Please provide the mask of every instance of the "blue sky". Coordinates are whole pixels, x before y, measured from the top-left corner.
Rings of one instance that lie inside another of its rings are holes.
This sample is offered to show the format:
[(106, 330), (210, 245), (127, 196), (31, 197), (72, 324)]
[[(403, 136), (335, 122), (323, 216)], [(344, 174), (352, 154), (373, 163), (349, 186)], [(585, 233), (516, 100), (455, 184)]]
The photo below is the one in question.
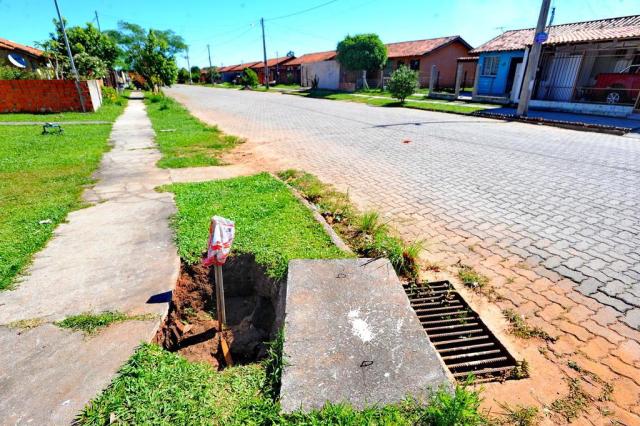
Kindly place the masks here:
[[(259, 19), (264, 16), (266, 23), (267, 49), (269, 58), (293, 50), (298, 56), (309, 52), (334, 49), (337, 42), (349, 33), (376, 32), (386, 43), (459, 34), (474, 47), (499, 34), (502, 29), (534, 27), (541, 0), (338, 0), (308, 12), (280, 19), (272, 19), (325, 3), (329, 0), (309, 0), (305, 2), (285, 0), (268, 1), (260, 0), (184, 0), (58, 0), (63, 13), (71, 25), (81, 25), (94, 19), (94, 10), (98, 11), (102, 29), (114, 29), (120, 19), (159, 29), (172, 29), (183, 36), (190, 46), (191, 65), (208, 65), (206, 44), (210, 44), (213, 65), (230, 64), (262, 59), (262, 49)], [(0, 36), (25, 44), (45, 39), (52, 28), (51, 20), (55, 15), (53, 0), (0, 0)], [(555, 23), (562, 23), (627, 15), (640, 14), (640, 0), (553, 0), (552, 5), (556, 7)], [(180, 65), (186, 64), (185, 59), (179, 58)]]

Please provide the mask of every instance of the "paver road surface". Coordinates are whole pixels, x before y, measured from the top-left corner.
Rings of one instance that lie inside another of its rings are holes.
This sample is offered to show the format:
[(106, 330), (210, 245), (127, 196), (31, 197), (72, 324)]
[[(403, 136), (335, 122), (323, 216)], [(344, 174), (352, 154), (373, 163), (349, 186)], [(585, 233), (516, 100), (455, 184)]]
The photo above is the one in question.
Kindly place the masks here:
[[(258, 92), (176, 86), (166, 92), (186, 104), (196, 115), (220, 126), (225, 132), (251, 139), (264, 159), (289, 167), (302, 168), (348, 191), (362, 205), (374, 207), (392, 219), (404, 233), (460, 251), (467, 250), (469, 241), (502, 257), (518, 256), (538, 275), (552, 280), (569, 279), (580, 293), (616, 310), (620, 320), (637, 329), (640, 319), (640, 141), (632, 138), (406, 109), (371, 107), (365, 105)], [(437, 238), (444, 233), (447, 241)]]

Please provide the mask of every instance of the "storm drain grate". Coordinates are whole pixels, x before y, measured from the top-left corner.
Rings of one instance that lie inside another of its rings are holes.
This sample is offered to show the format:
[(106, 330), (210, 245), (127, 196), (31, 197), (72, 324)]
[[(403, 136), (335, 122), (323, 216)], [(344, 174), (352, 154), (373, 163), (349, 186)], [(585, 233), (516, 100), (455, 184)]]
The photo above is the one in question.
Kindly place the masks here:
[(403, 285), (411, 304), (428, 336), (446, 365), (457, 380), (464, 380), (472, 373), (478, 382), (499, 381), (509, 378), (517, 366), (517, 362), (454, 288), (448, 280), (428, 283)]

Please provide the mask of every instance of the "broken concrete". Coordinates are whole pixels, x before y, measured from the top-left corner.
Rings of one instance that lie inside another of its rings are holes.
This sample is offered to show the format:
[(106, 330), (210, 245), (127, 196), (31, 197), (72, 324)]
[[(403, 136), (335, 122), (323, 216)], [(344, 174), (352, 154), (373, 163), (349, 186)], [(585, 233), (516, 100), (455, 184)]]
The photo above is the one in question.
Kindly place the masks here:
[(412, 309), (392, 266), (387, 259), (342, 259), (338, 260), (294, 260), (290, 262), (287, 283), (284, 354), (286, 362), (282, 378), (281, 405), (285, 413), (301, 409), (306, 411), (321, 408), (326, 402), (337, 403), (346, 402), (359, 409), (369, 406), (401, 402), (406, 396), (425, 397), (429, 391), (449, 382), (448, 374)]
[[(157, 192), (154, 187), (171, 182), (169, 172), (155, 167), (160, 155), (155, 145), (153, 131), (141, 100), (132, 99), (125, 111), (114, 124), (111, 136), (112, 150), (104, 156), (97, 174), (98, 184), (85, 192), (84, 196), (93, 206), (70, 213), (65, 222), (55, 230), (52, 240), (34, 258), (32, 265), (14, 290), (0, 292), (0, 347), (4, 348), (0, 353), (0, 423), (69, 424), (81, 408), (108, 384), (119, 367), (133, 352), (138, 344), (151, 338), (167, 308), (179, 271), (179, 261), (168, 219), (176, 211), (171, 194)], [(128, 321), (113, 326), (91, 338), (52, 326), (50, 322), (87, 311), (99, 312), (107, 310), (116, 310), (133, 314), (154, 313), (158, 318), (152, 321)], [(21, 333), (8, 327), (13, 322), (41, 317), (46, 324)]]

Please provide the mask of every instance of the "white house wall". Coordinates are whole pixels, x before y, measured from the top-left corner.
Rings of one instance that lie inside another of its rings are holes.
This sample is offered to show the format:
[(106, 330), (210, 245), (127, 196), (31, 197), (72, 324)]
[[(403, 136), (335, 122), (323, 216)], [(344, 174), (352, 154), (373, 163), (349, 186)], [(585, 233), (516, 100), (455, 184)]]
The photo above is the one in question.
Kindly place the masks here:
[(339, 89), (340, 81), (340, 66), (338, 62), (333, 60), (303, 64), (301, 67), (301, 85), (307, 87), (311, 86), (314, 79), (317, 75), (319, 83), (318, 88), (324, 89), (335, 90)]

